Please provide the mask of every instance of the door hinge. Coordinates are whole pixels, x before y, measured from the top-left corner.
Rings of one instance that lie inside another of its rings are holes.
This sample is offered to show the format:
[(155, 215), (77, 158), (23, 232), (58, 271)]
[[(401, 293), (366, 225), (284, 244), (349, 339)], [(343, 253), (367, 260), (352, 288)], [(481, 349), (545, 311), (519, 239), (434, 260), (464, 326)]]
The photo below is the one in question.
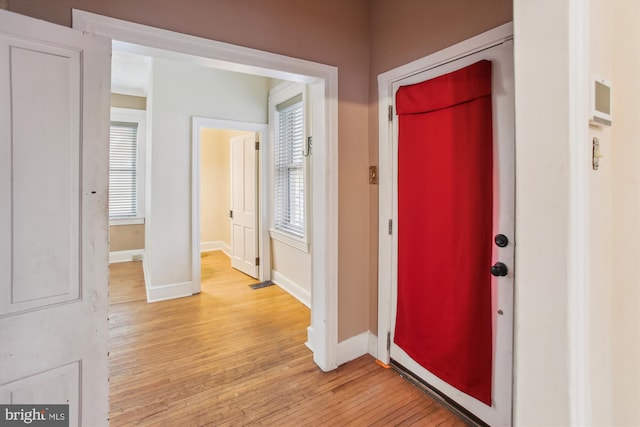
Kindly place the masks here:
[(390, 332), (391, 331), (387, 332), (387, 341), (386, 345), (387, 351), (388, 353), (390, 350), (391, 340), (390, 336)]
[(388, 107), (388, 119), (389, 121), (393, 121), (393, 107), (394, 106), (390, 105)]
[(256, 258), (255, 259), (255, 265), (258, 266), (260, 265), (260, 258), (258, 257)]
[(232, 218), (233, 218), (233, 210), (229, 210), (229, 217)]
[(391, 235), (392, 235), (393, 229), (393, 223), (392, 219), (389, 219), (388, 222), (388, 234)]
[(259, 150), (260, 145), (259, 141), (255, 141), (255, 150)]

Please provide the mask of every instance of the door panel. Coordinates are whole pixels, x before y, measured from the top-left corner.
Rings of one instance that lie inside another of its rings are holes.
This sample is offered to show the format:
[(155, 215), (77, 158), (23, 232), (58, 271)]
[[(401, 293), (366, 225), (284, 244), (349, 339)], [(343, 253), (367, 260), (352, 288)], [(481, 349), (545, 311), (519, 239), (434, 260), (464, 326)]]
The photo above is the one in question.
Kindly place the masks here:
[[(503, 248), (492, 244), (492, 260), (486, 267), (488, 275), (492, 264), (497, 261), (505, 263), (511, 270), (506, 277), (491, 277), (491, 311), (493, 354), (492, 400), (490, 406), (466, 394), (444, 381), (414, 360), (395, 341), (394, 337), (398, 298), (397, 281), (398, 249), (397, 232), (392, 236), (394, 249), (392, 264), (393, 271), (390, 357), (481, 419), (493, 426), (511, 425), (512, 344), (513, 308), (514, 208), (514, 159), (513, 64), (512, 41), (437, 67), (394, 83), (393, 88), (394, 99), (399, 87), (421, 82), (449, 73), (484, 59), (492, 61), (493, 162), (493, 235), (501, 233), (509, 237), (511, 243)], [(393, 124), (394, 139), (393, 158), (393, 204), (394, 208), (393, 221), (400, 229), (403, 225), (398, 219), (398, 119), (396, 115)]]
[(258, 223), (258, 215), (256, 211), (257, 204), (257, 162), (256, 147), (257, 135), (251, 135), (231, 138), (231, 206), (232, 213), (231, 228), (232, 252), (231, 263), (233, 267), (255, 278), (258, 278), (258, 266), (256, 261), (258, 252), (258, 241), (257, 237)]
[[(2, 288), (3, 293), (0, 305), (0, 314), (4, 314), (74, 300), (79, 297), (79, 211), (80, 122), (79, 117), (80, 100), (79, 93), (80, 53), (74, 50), (45, 46), (11, 37), (2, 37), (2, 54), (9, 58), (10, 87), (3, 86), (11, 100), (11, 137), (8, 149), (12, 157), (5, 157), (6, 170), (12, 172), (11, 199), (5, 206), (11, 209), (4, 212), (12, 218), (11, 267), (5, 270), (7, 287)], [(42, 79), (42, 70), (47, 70), (47, 79)], [(64, 224), (59, 223), (59, 218), (69, 218)], [(5, 227), (11, 227), (10, 221), (4, 221)], [(37, 103), (31, 94), (37, 94)]]
[(71, 425), (108, 425), (107, 222), (107, 181), (110, 51), (109, 40), (4, 11), (0, 11), (0, 164), (0, 234), (7, 237), (0, 240), (0, 403), (51, 404), (69, 403)]

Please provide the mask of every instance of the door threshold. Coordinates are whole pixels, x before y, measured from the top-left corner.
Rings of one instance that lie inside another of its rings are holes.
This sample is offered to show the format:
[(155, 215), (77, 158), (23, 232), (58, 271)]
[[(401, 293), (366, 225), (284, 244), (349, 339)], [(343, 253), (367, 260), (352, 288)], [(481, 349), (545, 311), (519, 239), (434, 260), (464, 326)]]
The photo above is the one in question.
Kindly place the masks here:
[(464, 422), (471, 427), (490, 427), (490, 426), (456, 402), (428, 383), (418, 377), (409, 370), (395, 360), (391, 359), (390, 366), (402, 377), (453, 413)]

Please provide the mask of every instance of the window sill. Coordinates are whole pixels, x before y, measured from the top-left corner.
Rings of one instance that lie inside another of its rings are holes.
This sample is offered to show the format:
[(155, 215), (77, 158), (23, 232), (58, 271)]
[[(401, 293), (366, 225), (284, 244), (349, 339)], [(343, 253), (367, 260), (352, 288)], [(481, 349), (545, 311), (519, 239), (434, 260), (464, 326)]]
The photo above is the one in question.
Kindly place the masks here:
[(121, 219), (110, 219), (109, 222), (109, 226), (129, 225), (142, 224), (146, 223), (144, 218), (123, 218)]
[(271, 239), (281, 242), (301, 251), (305, 253), (309, 253), (309, 244), (306, 239), (304, 239), (281, 230), (271, 228), (269, 231)]

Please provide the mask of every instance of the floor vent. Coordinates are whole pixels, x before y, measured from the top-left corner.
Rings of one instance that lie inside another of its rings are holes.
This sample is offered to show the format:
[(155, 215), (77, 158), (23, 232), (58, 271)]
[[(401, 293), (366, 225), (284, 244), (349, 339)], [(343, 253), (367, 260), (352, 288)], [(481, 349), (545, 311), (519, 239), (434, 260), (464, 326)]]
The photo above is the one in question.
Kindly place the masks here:
[(270, 280), (266, 280), (268, 281), (261, 282), (254, 284), (249, 285), (253, 290), (259, 289), (270, 286), (276, 284)]

